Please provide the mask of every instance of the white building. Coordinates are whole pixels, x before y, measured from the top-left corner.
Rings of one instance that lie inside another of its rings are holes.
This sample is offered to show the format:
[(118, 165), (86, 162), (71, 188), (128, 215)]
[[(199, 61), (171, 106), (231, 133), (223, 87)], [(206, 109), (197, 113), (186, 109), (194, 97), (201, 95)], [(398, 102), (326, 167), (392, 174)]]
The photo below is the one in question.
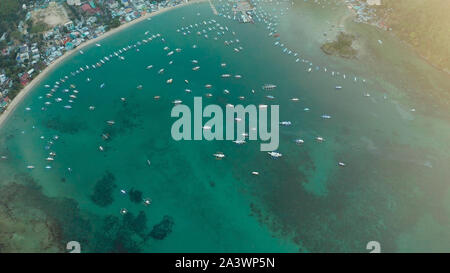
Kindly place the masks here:
[(367, 4), (370, 5), (381, 5), (381, 0), (367, 0)]
[(80, 6), (81, 4), (81, 0), (67, 0), (67, 4), (69, 5), (73, 5)]
[(0, 84), (3, 84), (6, 80), (7, 79), (5, 75), (6, 74), (0, 74)]

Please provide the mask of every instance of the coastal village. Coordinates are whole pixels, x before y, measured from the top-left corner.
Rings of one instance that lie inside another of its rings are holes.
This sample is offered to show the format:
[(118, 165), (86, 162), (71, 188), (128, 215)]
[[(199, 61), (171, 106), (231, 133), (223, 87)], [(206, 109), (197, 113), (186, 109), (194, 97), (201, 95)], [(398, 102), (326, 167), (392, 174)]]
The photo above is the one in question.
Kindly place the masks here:
[(391, 30), (385, 23), (383, 18), (377, 15), (377, 7), (382, 5), (382, 0), (346, 0), (345, 2), (348, 8), (354, 13), (355, 17), (354, 21), (358, 23), (368, 23), (385, 30)]
[(22, 13), (26, 14), (25, 18), (20, 20), (16, 30), (8, 32), (0, 33), (0, 50), (2, 63), (0, 63), (0, 112), (4, 111), (8, 106), (12, 98), (46, 67), (52, 63), (66, 52), (75, 48), (84, 42), (100, 36), (108, 30), (119, 26), (165, 7), (175, 6), (187, 0), (167, 0), (161, 1), (133, 0), (41, 0), (39, 1), (30, 1), (30, 5), (24, 4), (20, 7)]
[[(75, 48), (84, 42), (100, 36), (109, 30), (165, 7), (174, 6), (189, 0), (165, 0), (161, 1), (139, 0), (40, 0), (36, 1), (26, 0), (19, 1), (11, 0), (5, 0), (4, 6), (8, 6), (6, 2), (28, 2), (19, 7), (17, 22), (9, 23), (11, 29), (4, 29), (0, 23), (0, 113), (4, 111), (16, 94), (43, 70), (66, 52)], [(387, 31), (393, 30), (386, 22), (386, 12), (392, 12), (388, 9), (378, 13), (380, 8), (384, 7), (386, 0), (342, 0), (343, 4), (354, 13), (354, 22), (370, 24)], [(249, 1), (231, 1), (234, 14), (238, 21), (245, 23), (253, 22), (252, 15), (253, 7)], [(415, 38), (417, 34), (413, 33), (409, 36)], [(313, 0), (317, 3), (322, 3), (325, 1)]]

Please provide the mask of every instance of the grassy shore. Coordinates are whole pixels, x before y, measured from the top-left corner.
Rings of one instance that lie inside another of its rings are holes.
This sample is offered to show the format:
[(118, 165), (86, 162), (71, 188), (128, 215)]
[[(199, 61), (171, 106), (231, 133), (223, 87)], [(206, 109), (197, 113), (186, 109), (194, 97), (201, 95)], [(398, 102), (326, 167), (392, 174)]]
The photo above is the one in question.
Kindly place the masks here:
[(385, 19), (387, 25), (392, 28), (393, 32), (403, 40), (411, 44), (418, 53), (436, 67), (450, 73), (450, 18), (449, 14), (450, 8), (450, 1), (446, 0), (384, 0), (382, 5), (378, 8), (377, 15)]

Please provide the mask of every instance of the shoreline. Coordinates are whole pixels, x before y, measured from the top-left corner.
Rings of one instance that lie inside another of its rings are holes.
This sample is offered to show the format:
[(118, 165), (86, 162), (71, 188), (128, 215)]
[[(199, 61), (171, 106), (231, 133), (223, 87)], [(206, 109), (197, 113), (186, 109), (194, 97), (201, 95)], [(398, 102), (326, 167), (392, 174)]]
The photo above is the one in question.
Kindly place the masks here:
[(40, 83), (49, 73), (64, 61), (70, 56), (79, 51), (92, 44), (100, 41), (123, 30), (154, 16), (172, 10), (176, 8), (183, 7), (191, 4), (200, 3), (207, 0), (189, 0), (191, 1), (174, 6), (166, 7), (158, 10), (154, 12), (148, 13), (143, 16), (139, 18), (119, 26), (119, 27), (112, 29), (93, 39), (88, 40), (84, 42), (77, 47), (66, 52), (43, 70), (34, 78), (22, 89), (19, 92), (11, 101), (10, 103), (2, 114), (0, 114), (0, 129), (8, 119), (17, 107), (36, 85)]

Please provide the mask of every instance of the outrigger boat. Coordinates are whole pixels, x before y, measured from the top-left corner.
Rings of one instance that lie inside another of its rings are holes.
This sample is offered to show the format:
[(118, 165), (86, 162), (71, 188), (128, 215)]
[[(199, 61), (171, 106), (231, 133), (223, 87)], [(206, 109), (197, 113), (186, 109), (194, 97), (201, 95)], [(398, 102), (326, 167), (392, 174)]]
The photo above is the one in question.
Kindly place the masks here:
[(282, 157), (282, 154), (277, 152), (268, 152), (269, 155), (273, 158), (277, 158)]
[(273, 84), (264, 84), (262, 87), (262, 89), (267, 90), (271, 90), (276, 88), (277, 86)]
[(215, 159), (220, 159), (218, 160), (225, 158), (225, 156), (222, 152), (218, 152), (212, 155), (215, 157), (217, 158)]

